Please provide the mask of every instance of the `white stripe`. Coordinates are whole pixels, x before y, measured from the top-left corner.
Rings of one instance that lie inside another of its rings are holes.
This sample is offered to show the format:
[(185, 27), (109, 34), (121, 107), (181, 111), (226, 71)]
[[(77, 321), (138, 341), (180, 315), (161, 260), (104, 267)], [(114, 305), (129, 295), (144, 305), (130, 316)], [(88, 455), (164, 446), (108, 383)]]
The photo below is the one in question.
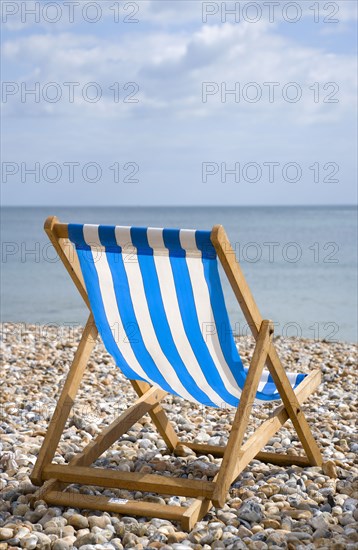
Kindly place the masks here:
[(132, 227), (124, 226), (115, 226), (115, 236), (117, 244), (122, 248), (122, 254), (124, 265), (128, 262), (137, 262), (137, 255), (136, 250), (132, 243), (130, 231)]
[[(122, 343), (126, 337), (126, 333), (122, 324), (121, 318), (118, 311), (112, 276), (107, 260), (106, 253), (101, 253), (94, 265), (97, 271), (99, 281), (99, 285), (106, 317), (111, 331), (114, 327), (118, 327), (118, 334), (123, 335), (120, 339)], [(128, 365), (141, 377), (149, 381), (153, 384), (157, 386), (146, 374), (137, 360), (130, 343), (126, 345), (122, 345), (120, 351)], [(105, 250), (101, 245), (98, 233), (98, 226), (93, 226), (85, 225), (83, 228), (85, 242), (90, 246), (94, 246), (98, 249)], [(118, 341), (116, 343), (118, 348)]]
[[(198, 386), (208, 397), (214, 404), (221, 406), (223, 402), (223, 398), (212, 388), (206, 379), (198, 362), (186, 334), (177, 298), (175, 284), (170, 262), (169, 252), (166, 248), (166, 254), (154, 255), (154, 260), (157, 274), (165, 311), (168, 322), (174, 342), (180, 356), (188, 371)], [(163, 234), (162, 230), (149, 228), (148, 231), (148, 242), (151, 247), (161, 249), (164, 247)]]
[(190, 401), (198, 402), (187, 390), (182, 384), (175, 370), (163, 352), (157, 338), (152, 322), (146, 298), (144, 286), (139, 264), (138, 262), (125, 262), (124, 264), (128, 281), (132, 303), (137, 321), (143, 340), (145, 346), (152, 357), (157, 367), (173, 390)]
[(296, 385), (296, 381), (298, 374), (296, 373), (295, 373), (290, 372), (286, 373), (292, 387), (294, 387)]
[(168, 252), (168, 248), (167, 250), (164, 243), (163, 234), (163, 229), (159, 228), (156, 228), (148, 227), (147, 231), (147, 235), (149, 246), (154, 249), (158, 250), (163, 249), (167, 252)]
[(117, 244), (123, 248), (130, 246), (132, 246), (131, 234), (130, 233), (131, 227), (125, 226), (116, 226), (115, 229), (115, 235), (117, 243)]
[(218, 328), (216, 325), (210, 301), (210, 297), (203, 269), (203, 265), (195, 258), (187, 257), (186, 260), (193, 290), (194, 299), (199, 323), (201, 327), (209, 327), (213, 326), (215, 330), (208, 330), (204, 339), (214, 363), (228, 392), (236, 397), (240, 398), (241, 394), (241, 389), (238, 385), (232, 373), (230, 368), (226, 362), (222, 352), (218, 336)]
[(87, 224), (83, 226), (83, 231), (84, 239), (87, 245), (88, 245), (92, 248), (94, 248), (97, 250), (102, 250), (104, 249), (100, 241), (99, 236), (98, 229), (99, 231), (99, 225), (89, 224)]
[(187, 251), (195, 251), (200, 252), (196, 244), (196, 230), (189, 230), (181, 229), (179, 233), (180, 245), (181, 243), (182, 248), (186, 250)]
[(269, 374), (269, 371), (267, 370), (263, 370), (258, 387), (258, 391), (261, 393), (267, 382)]
[[(270, 374), (268, 370), (263, 370), (260, 379), (260, 383), (259, 381), (257, 392), (262, 392), (262, 391), (266, 384), (268, 379), (269, 374)], [(263, 402), (264, 403), (268, 403), (276, 401), (274, 400), (268, 400), (258, 399), (256, 396), (254, 399), (254, 405), (258, 405), (261, 406)]]

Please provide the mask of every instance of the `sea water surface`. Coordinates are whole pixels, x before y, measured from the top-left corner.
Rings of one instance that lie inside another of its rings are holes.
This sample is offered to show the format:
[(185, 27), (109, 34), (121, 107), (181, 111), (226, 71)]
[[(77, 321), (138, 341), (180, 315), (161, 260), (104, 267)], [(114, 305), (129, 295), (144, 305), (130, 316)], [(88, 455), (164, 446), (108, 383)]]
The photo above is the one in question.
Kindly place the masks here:
[[(216, 224), (222, 224), (227, 232), (262, 315), (274, 321), (276, 334), (330, 340), (357, 341), (357, 213), (355, 207), (167, 207), (147, 207), (69, 208), (52, 206), (37, 208), (2, 208), (1, 213), (2, 245), (1, 320), (24, 323), (83, 325), (87, 316), (87, 309), (64, 267), (56, 257), (43, 230), (43, 222), (48, 215), (56, 215), (62, 222), (67, 222), (202, 229), (209, 229)], [(234, 331), (239, 334), (247, 333), (248, 329), (227, 281), (223, 277), (223, 285), (228, 309)]]

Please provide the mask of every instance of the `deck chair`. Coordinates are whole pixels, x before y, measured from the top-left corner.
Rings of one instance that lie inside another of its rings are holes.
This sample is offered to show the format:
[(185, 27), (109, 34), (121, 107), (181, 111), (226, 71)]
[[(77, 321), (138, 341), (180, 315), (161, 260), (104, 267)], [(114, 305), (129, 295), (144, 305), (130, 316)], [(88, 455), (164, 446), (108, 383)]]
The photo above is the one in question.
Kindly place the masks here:
[[(222, 226), (205, 231), (69, 224), (60, 223), (55, 216), (45, 221), (45, 230), (89, 309), (90, 313), (71, 367), (31, 476), (33, 483), (42, 485), (35, 495), (50, 504), (108, 511), (120, 514), (162, 518), (180, 522), (183, 530), (189, 530), (213, 507), (223, 507), (231, 485), (253, 458), (279, 465), (322, 465), (322, 457), (300, 406), (320, 384), (320, 371), (315, 369), (308, 375), (286, 373), (273, 343), (273, 323), (263, 320)], [(90, 466), (147, 412), (170, 451), (180, 456), (184, 448), (160, 403), (168, 393), (211, 407), (236, 407), (235, 415), (226, 447), (184, 442), (194, 453), (222, 457), (221, 468), (212, 480), (188, 479), (136, 472), (126, 472)], [(138, 395), (138, 400), (109, 425), (66, 465), (52, 462), (98, 333), (107, 349)], [(219, 275), (218, 259), (221, 264), (257, 343), (248, 369), (243, 366), (231, 331)], [(186, 507), (69, 492), (65, 490), (72, 483), (135, 491), (191, 497), (196, 499)], [(262, 452), (263, 448), (289, 418), (292, 422), (306, 454), (299, 456)], [(248, 440), (244, 439), (253, 403), (283, 400)]]

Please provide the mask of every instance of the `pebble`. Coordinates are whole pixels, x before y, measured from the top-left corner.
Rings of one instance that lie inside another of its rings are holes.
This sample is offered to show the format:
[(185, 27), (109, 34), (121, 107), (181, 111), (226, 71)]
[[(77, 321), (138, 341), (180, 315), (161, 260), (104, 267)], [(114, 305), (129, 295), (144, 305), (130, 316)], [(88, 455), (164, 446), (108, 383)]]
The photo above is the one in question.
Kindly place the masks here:
[[(358, 445), (354, 437), (353, 423), (358, 414), (357, 404), (351, 397), (351, 389), (357, 386), (358, 374), (354, 366), (358, 346), (348, 343), (276, 338), (278, 352), (288, 370), (309, 372), (314, 368), (321, 368), (324, 382), (305, 406), (305, 413), (324, 455), (323, 467), (276, 466), (253, 460), (233, 484), (223, 509), (210, 511), (190, 533), (183, 532), (178, 524), (157, 518), (136, 518), (114, 514), (48, 506), (42, 499), (30, 507), (30, 497), (34, 490), (29, 477), (37, 456), (62, 384), (73, 356), (80, 332), (77, 328), (61, 335), (56, 327), (46, 327), (45, 333), (33, 325), (20, 326), (6, 322), (2, 327), (4, 365), (1, 397), (2, 417), (0, 424), (0, 487), (3, 497), (0, 507), (0, 550), (23, 548), (49, 550), (124, 550), (129, 547), (138, 550), (246, 550), (299, 550), (316, 548), (339, 550), (356, 550), (358, 541), (356, 526), (358, 522), (358, 467), (355, 461)], [(211, 479), (218, 471), (221, 460), (210, 455), (196, 455), (185, 443), (194, 442), (225, 446), (234, 411), (199, 407), (173, 396), (167, 396), (162, 405), (177, 427), (183, 445), (179, 456), (169, 453), (147, 416), (140, 420), (97, 461), (98, 467), (113, 468), (126, 472), (155, 473), (186, 478)], [(84, 441), (90, 441), (109, 423), (131, 404), (136, 395), (99, 342), (94, 351), (67, 426), (54, 460), (61, 464), (75, 456)], [(100, 494), (175, 506), (190, 506), (191, 498), (149, 494), (136, 491), (100, 489), (88, 486), (80, 490), (87, 494)], [(266, 451), (298, 454), (300, 447), (297, 436), (288, 423), (268, 441)], [(250, 430), (267, 418), (273, 406), (265, 405), (255, 408), (250, 424)], [(244, 361), (248, 362), (254, 346), (253, 338), (241, 337), (240, 352)]]
[(340, 524), (344, 526), (351, 524), (355, 524), (355, 520), (352, 514), (348, 513), (344, 513), (339, 519)]
[(265, 529), (279, 529), (281, 526), (280, 522), (276, 520), (271, 518), (268, 518), (263, 520), (263, 524)]
[(187, 539), (188, 537), (188, 533), (180, 531), (176, 531), (174, 532), (169, 534), (168, 537), (168, 543), (180, 543)]
[(111, 544), (114, 549), (117, 550), (123, 550), (123, 547), (121, 539), (115, 538), (111, 540)]
[(325, 462), (324, 461), (322, 468), (323, 472), (328, 476), (331, 478), (335, 479), (338, 477), (337, 473), (337, 469), (336, 465), (333, 461), (329, 460)]
[(238, 517), (247, 521), (251, 523), (253, 522), (258, 523), (261, 521), (263, 516), (262, 512), (261, 507), (256, 501), (246, 500), (242, 505), (238, 511)]
[(12, 529), (4, 527), (2, 528), (0, 528), (0, 540), (3, 541), (12, 538), (14, 533)]
[(50, 537), (41, 532), (37, 532), (36, 534), (37, 540), (37, 546), (38, 546), (43, 550), (50, 550), (52, 542)]
[(314, 539), (328, 539), (332, 537), (332, 532), (328, 529), (320, 528), (322, 529), (317, 529), (314, 533), (312, 537)]
[(38, 540), (37, 536), (33, 535), (26, 535), (20, 539), (20, 543), (21, 547), (30, 550), (32, 550), (36, 548), (38, 541)]
[(88, 518), (80, 514), (74, 514), (70, 516), (67, 519), (68, 524), (76, 529), (81, 529), (86, 528), (90, 525), (89, 524)]
[(287, 537), (287, 539), (288, 541), (293, 540), (306, 540), (311, 538), (311, 534), (306, 532), (300, 531), (293, 531), (293, 532), (288, 534)]
[(52, 547), (52, 550), (69, 550), (71, 546), (71, 541), (67, 541), (64, 539), (57, 539), (54, 543)]
[(296, 520), (306, 520), (311, 518), (312, 516), (312, 512), (308, 510), (285, 510), (285, 512), (284, 513), (288, 515), (292, 518)]
[(98, 527), (104, 530), (111, 522), (110, 517), (105, 515), (102, 516), (89, 516), (87, 526), (88, 524), (92, 531), (93, 527)]
[(78, 548), (90, 544), (96, 544), (97, 540), (96, 535), (92, 533), (88, 533), (81, 536), (76, 540), (75, 545)]

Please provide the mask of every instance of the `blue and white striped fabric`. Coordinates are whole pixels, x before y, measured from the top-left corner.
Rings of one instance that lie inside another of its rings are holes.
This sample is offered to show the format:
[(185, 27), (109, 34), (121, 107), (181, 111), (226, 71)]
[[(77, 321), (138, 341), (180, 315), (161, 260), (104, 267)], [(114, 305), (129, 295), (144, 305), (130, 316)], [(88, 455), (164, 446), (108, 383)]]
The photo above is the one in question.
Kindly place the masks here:
[[(220, 280), (216, 252), (210, 240), (210, 231), (206, 231), (68, 224), (69, 240), (75, 245), (96, 324), (105, 346), (125, 375), (130, 379), (144, 380), (169, 392), (194, 402), (216, 407), (237, 406), (248, 373), (242, 363), (231, 330)], [(274, 401), (281, 398), (268, 371), (263, 371), (255, 401)], [(288, 374), (289, 380), (294, 388), (302, 381), (305, 375)]]

